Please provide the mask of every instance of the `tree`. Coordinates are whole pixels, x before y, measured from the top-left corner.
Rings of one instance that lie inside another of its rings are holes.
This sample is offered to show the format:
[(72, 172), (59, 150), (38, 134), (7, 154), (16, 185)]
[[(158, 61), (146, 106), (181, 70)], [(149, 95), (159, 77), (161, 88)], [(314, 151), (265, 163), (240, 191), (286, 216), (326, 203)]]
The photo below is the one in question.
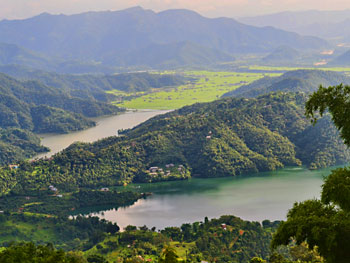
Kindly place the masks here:
[(178, 261), (178, 256), (174, 248), (170, 246), (167, 246), (163, 249), (162, 254), (158, 261), (160, 263), (177, 263)]
[(4, 250), (0, 253), (0, 262), (5, 263), (21, 262), (22, 263), (75, 263), (86, 263), (86, 260), (79, 256), (74, 254), (67, 254), (62, 250), (55, 250), (51, 244), (45, 246), (39, 245), (37, 246), (33, 243), (21, 243), (17, 244), (13, 244), (9, 247)]
[[(325, 258), (326, 262), (331, 263), (349, 263), (350, 255), (350, 168), (341, 168), (333, 171), (326, 179), (322, 187), (321, 200), (309, 200), (299, 203), (295, 203), (293, 208), (288, 212), (287, 221), (282, 223), (273, 238), (272, 245), (275, 248), (280, 245), (287, 245), (293, 239), (299, 244), (305, 241), (308, 243), (310, 249), (318, 248), (319, 254)], [(306, 103), (306, 116), (312, 119), (313, 124), (317, 122), (318, 113), (322, 116), (328, 110), (346, 145), (350, 146), (350, 86), (339, 85), (334, 87), (325, 88), (321, 86), (318, 91), (313, 94)]]
[(266, 263), (266, 260), (261, 259), (263, 258), (257, 257), (255, 257), (251, 259), (250, 263)]

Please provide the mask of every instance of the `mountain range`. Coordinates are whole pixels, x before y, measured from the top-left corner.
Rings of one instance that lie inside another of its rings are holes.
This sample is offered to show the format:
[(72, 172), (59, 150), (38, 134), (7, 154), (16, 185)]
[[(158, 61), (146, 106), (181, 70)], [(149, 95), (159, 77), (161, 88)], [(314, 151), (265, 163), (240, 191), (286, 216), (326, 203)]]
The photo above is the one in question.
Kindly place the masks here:
[[(326, 41), (316, 37), (303, 36), (271, 27), (262, 28), (245, 25), (230, 18), (207, 18), (189, 10), (169, 10), (157, 13), (153, 11), (136, 7), (120, 11), (91, 12), (74, 15), (52, 15), (45, 13), (38, 16), (22, 20), (4, 20), (0, 22), (0, 39), (4, 42), (17, 45), (19, 50), (29, 58), (19, 57), (0, 59), (0, 63), (31, 63), (31, 65), (47, 63), (46, 56), (54, 60), (75, 62), (84, 61), (83, 65), (101, 65), (106, 67), (131, 66), (137, 66), (160, 67), (209, 64), (233, 60), (233, 54), (270, 52), (281, 45), (287, 45), (297, 49), (322, 49), (330, 46)], [(6, 48), (15, 49), (14, 45)]]
[(284, 30), (295, 32), (304, 35), (310, 35), (324, 38), (336, 41), (338, 42), (350, 40), (350, 10), (334, 11), (328, 11), (311, 10), (307, 11), (288, 11), (265, 15), (248, 17), (243, 17), (238, 19), (240, 22), (255, 26), (265, 27), (268, 26), (274, 26)]

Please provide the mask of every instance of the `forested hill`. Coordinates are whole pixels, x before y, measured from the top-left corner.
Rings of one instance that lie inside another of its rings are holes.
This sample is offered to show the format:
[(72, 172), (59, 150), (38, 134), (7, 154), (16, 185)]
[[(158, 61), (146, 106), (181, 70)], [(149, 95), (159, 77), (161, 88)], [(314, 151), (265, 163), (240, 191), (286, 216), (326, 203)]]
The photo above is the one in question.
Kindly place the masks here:
[(0, 146), (1, 150), (0, 157), (0, 164), (15, 162), (34, 155), (36, 153), (49, 150), (45, 147), (40, 146), (40, 139), (32, 133), (66, 133), (72, 131), (81, 130), (95, 125), (94, 121), (85, 118), (117, 113), (123, 110), (111, 105), (91, 99), (82, 99), (68, 95), (62, 90), (55, 88), (49, 87), (37, 81), (27, 81), (21, 82), (4, 74), (0, 74)]
[[(47, 86), (38, 81), (19, 81), (0, 72), (0, 92), (3, 101), (2, 106), (8, 107), (8, 110), (16, 112), (20, 111), (19, 106), (15, 107), (19, 102), (22, 107), (34, 105), (35, 106), (44, 105), (57, 108), (77, 114), (80, 114), (86, 117), (96, 117), (98, 116), (116, 113), (120, 111), (117, 107), (104, 103), (89, 99), (83, 99), (68, 95), (62, 90)], [(4, 127), (1, 124), (0, 127)]]
[[(3, 192), (13, 187), (35, 188), (48, 184), (58, 185), (63, 189), (67, 187), (123, 184), (133, 182), (151, 182), (165, 180), (184, 179), (191, 175), (205, 177), (234, 176), (247, 173), (272, 170), (286, 166), (304, 164), (311, 168), (318, 168), (350, 161), (349, 154), (328, 117), (323, 118), (314, 128), (304, 116), (304, 104), (307, 98), (306, 94), (278, 93), (264, 95), (256, 99), (242, 99), (228, 98), (209, 103), (192, 105), (170, 113), (153, 118), (129, 131), (125, 131), (123, 137), (111, 137), (92, 144), (78, 143), (71, 146), (55, 156), (53, 160), (41, 160), (31, 164), (24, 163), (10, 178), (19, 178), (12, 186), (8, 183), (2, 185)], [(4, 168), (1, 172), (4, 179), (10, 171)], [(37, 176), (33, 179), (33, 170)]]
[(0, 71), (15, 78), (22, 80), (38, 80), (48, 86), (56, 88), (74, 97), (78, 97), (84, 99), (94, 99), (105, 102), (110, 100), (112, 95), (108, 95), (105, 91), (112, 90), (117, 90), (125, 92), (130, 92), (149, 91), (154, 89), (179, 86), (185, 84), (189, 79), (179, 75), (171, 74), (160, 74), (144, 72), (126, 73), (110, 75), (98, 74), (83, 74), (79, 75), (69, 74), (61, 74), (34, 69), (18, 65), (5, 65), (0, 67)]
[(45, 147), (40, 145), (40, 139), (30, 131), (18, 129), (19, 128), (15, 128), (1, 129), (0, 127), (0, 165), (4, 165), (12, 163), (15, 161), (22, 160), (30, 157), (38, 153), (43, 152), (49, 151), (49, 149)]
[(316, 91), (320, 85), (327, 86), (325, 87), (338, 85), (340, 83), (346, 84), (350, 84), (350, 77), (344, 75), (340, 73), (330, 71), (316, 70), (296, 70), (292, 71), (289, 71), (278, 77), (265, 77), (254, 82), (250, 84), (242, 86), (235, 90), (229, 92), (223, 95), (223, 97), (244, 97), (249, 98), (254, 97), (271, 92), (283, 91), (286, 92), (301, 92), (310, 93)]

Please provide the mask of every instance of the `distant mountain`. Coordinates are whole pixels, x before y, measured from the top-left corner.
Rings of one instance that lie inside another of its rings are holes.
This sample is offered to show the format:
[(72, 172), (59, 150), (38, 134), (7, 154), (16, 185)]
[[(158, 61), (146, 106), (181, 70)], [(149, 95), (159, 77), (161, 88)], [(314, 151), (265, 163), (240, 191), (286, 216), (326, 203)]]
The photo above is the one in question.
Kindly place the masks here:
[(350, 84), (350, 77), (344, 75), (336, 72), (319, 70), (296, 70), (294, 71), (289, 71), (278, 77), (265, 77), (254, 82), (250, 84), (242, 86), (235, 90), (229, 92), (223, 95), (223, 97), (248, 97), (246, 98), (254, 97), (271, 92), (281, 91), (288, 92), (302, 92), (309, 93), (317, 90), (320, 85), (327, 86), (332, 86), (337, 85), (341, 83), (346, 84)]
[[(269, 52), (282, 45), (287, 45), (297, 49), (318, 49), (328, 47), (328, 43), (321, 39), (313, 37), (307, 37), (270, 27), (261, 28), (245, 25), (229, 18), (206, 18), (192, 11), (186, 10), (169, 10), (158, 13), (137, 7), (120, 11), (110, 12), (91, 12), (75, 15), (54, 15), (44, 14), (24, 20), (5, 20), (0, 22), (0, 39), (49, 56), (57, 56), (70, 61), (79, 60), (94, 61), (106, 65), (117, 66), (145, 64), (150, 56), (146, 51), (153, 53), (159, 47), (161, 52), (154, 59), (155, 65), (176, 65), (184, 63), (193, 64), (204, 62), (204, 56), (197, 49), (208, 52), (209, 56), (206, 60), (211, 63), (220, 60), (225, 60), (229, 58), (226, 54), (244, 53)], [(173, 61), (178, 55), (183, 61)], [(135, 58), (130, 60), (126, 55), (130, 56)]]
[(184, 66), (198, 66), (202, 65), (206, 67), (221, 62), (235, 61), (233, 56), (227, 53), (215, 49), (209, 48), (187, 41), (185, 42), (179, 42), (167, 44), (154, 44), (134, 52), (129, 53), (122, 59), (126, 66), (144, 66), (160, 68), (174, 68)]
[(276, 49), (271, 53), (262, 59), (262, 62), (269, 64), (274, 64), (287, 63), (291, 64), (296, 62), (296, 60), (300, 58), (300, 53), (295, 49), (288, 46), (281, 46)]
[(338, 56), (329, 62), (328, 65), (339, 66), (350, 66), (350, 50), (349, 50), (344, 53)]
[(33, 68), (38, 69), (49, 71), (54, 71), (60, 73), (82, 74), (83, 73), (113, 73), (116, 71), (111, 67), (102, 65), (98, 63), (92, 61), (76, 60), (66, 60), (59, 58), (55, 56), (51, 57), (38, 52), (35, 52), (25, 48), (23, 48), (15, 44), (0, 43), (0, 65), (20, 65)]
[(0, 65), (12, 64), (25, 65), (35, 68), (50, 68), (50, 66), (53, 62), (47, 57), (41, 54), (22, 48), (14, 44), (0, 43)]
[(263, 27), (266, 26), (273, 26), (285, 30), (298, 33), (304, 35), (309, 35), (332, 39), (338, 39), (338, 41), (349, 36), (350, 36), (350, 10), (334, 11), (326, 11), (310, 10), (308, 11), (291, 11), (259, 16), (238, 18), (239, 21), (250, 25)]

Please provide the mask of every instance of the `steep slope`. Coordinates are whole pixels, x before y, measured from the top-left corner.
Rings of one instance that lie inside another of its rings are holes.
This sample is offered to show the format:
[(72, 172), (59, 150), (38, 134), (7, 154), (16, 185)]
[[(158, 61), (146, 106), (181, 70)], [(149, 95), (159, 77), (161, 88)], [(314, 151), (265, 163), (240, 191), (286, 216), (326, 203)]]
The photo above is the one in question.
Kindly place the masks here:
[[(193, 105), (149, 120), (131, 130), (124, 131), (122, 137), (111, 137), (92, 144), (78, 143), (55, 155), (53, 160), (41, 160), (30, 165), (25, 164), (16, 172), (22, 186), (36, 188), (49, 182), (63, 189), (75, 186), (120, 185), (132, 182), (153, 182), (165, 180), (185, 179), (191, 176), (209, 177), (232, 176), (249, 173), (272, 170), (286, 166), (303, 164), (313, 168), (318, 168), (350, 161), (350, 155), (327, 116), (314, 127), (304, 116), (304, 104), (307, 98), (306, 94), (276, 93), (262, 96), (256, 99), (240, 99), (230, 98), (209, 103)], [(39, 173), (34, 182), (31, 174), (34, 169)], [(7, 169), (1, 171), (6, 178)]]
[(332, 86), (337, 85), (340, 83), (346, 84), (350, 84), (350, 78), (342, 74), (336, 72), (319, 70), (296, 70), (294, 71), (289, 71), (278, 77), (265, 77), (254, 82), (250, 84), (242, 86), (235, 90), (227, 93), (222, 96), (225, 97), (255, 97), (267, 93), (274, 91), (297, 92), (302, 92), (309, 93), (315, 91), (320, 85), (327, 86)]
[(38, 153), (48, 151), (49, 149), (40, 145), (40, 139), (35, 135), (29, 131), (16, 128), (12, 128), (4, 129), (0, 128), (0, 165), (4, 165), (28, 158)]
[[(232, 19), (226, 18), (208, 19), (190, 10), (169, 10), (158, 13), (138, 7), (112, 12), (91, 12), (75, 15), (55, 15), (43, 14), (29, 19), (12, 21), (6, 20), (0, 22), (0, 39), (5, 39), (9, 43), (17, 44), (26, 48), (49, 55), (59, 56), (65, 59), (83, 59), (109, 63), (116, 65), (123, 64), (123, 54), (139, 51), (146, 46), (170, 44), (185, 42), (189, 42), (209, 48), (229, 53), (260, 52), (268, 52), (281, 45), (288, 45), (298, 49), (317, 49), (327, 47), (327, 42), (316, 37), (306, 37), (270, 27), (262, 28), (244, 25)], [(110, 58), (116, 58), (112, 62)]]
[(88, 119), (85, 117), (98, 116), (120, 112), (123, 110), (111, 105), (110, 105), (90, 99), (82, 99), (66, 95), (64, 91), (46, 86), (37, 81), (29, 81), (21, 82), (4, 74), (0, 74), (0, 164), (17, 161), (32, 156), (36, 153), (49, 150), (45, 147), (40, 146), (40, 139), (32, 133), (66, 133), (72, 131), (81, 130), (95, 125), (95, 122)]

